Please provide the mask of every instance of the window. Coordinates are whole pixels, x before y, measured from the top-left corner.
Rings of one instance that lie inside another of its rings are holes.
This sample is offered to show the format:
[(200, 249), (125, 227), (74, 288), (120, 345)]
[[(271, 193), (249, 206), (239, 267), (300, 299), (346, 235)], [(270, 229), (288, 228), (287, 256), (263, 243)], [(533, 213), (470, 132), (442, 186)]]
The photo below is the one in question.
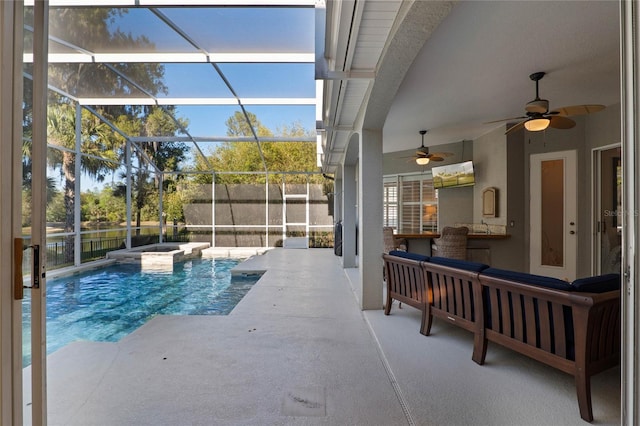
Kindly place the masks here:
[(433, 180), (431, 176), (422, 179), (422, 217), (421, 228), (423, 232), (437, 232), (438, 226), (438, 207), (437, 192), (434, 188), (433, 184)]
[(385, 180), (383, 186), (384, 189), (383, 200), (384, 209), (383, 214), (383, 226), (394, 227), (392, 228), (397, 229), (398, 223), (398, 195), (397, 178), (392, 180)]
[(390, 226), (402, 233), (410, 233), (433, 232), (437, 231), (437, 193), (434, 189), (432, 177), (430, 174), (410, 175), (388, 177), (383, 180), (384, 195), (383, 199), (384, 209), (383, 218), (384, 226)]

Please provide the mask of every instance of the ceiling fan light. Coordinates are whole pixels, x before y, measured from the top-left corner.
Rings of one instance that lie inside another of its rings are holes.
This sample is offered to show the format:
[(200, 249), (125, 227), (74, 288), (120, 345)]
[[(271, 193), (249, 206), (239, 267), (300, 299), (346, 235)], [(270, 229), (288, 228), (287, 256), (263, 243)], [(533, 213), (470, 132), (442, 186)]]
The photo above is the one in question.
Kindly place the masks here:
[(525, 128), (530, 131), (540, 131), (544, 130), (549, 126), (550, 120), (547, 118), (534, 118), (536, 119), (531, 119), (525, 122), (524, 125)]
[(430, 161), (430, 159), (426, 157), (420, 157), (416, 158), (416, 163), (419, 165), (427, 165)]

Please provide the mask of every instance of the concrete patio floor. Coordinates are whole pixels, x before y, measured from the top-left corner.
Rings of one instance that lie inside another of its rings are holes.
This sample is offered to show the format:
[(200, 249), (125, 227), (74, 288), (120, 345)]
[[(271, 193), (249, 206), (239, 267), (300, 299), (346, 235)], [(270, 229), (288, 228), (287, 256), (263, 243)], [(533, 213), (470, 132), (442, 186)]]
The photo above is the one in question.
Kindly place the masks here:
[[(238, 266), (238, 271), (266, 270), (265, 274), (228, 316), (158, 316), (118, 343), (75, 342), (48, 356), (48, 424), (54, 425), (386, 425), (585, 425), (579, 415), (573, 378), (536, 362), (490, 344), (484, 367), (471, 361), (473, 339), (469, 333), (435, 319), (431, 337), (419, 335), (420, 312), (412, 308), (394, 305), (391, 316), (384, 316), (382, 311), (360, 311), (352, 280), (358, 270), (344, 270), (331, 249), (273, 249)], [(620, 424), (620, 371), (618, 367), (593, 377), (592, 390), (595, 424)], [(29, 367), (24, 372), (28, 384)], [(31, 402), (25, 397), (26, 410)]]

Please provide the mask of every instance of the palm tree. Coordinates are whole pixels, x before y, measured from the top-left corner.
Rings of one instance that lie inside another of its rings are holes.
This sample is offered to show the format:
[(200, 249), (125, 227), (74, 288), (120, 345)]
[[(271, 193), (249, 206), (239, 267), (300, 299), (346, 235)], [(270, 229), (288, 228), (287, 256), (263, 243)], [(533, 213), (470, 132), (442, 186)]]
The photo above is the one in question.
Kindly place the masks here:
[[(74, 232), (74, 215), (76, 198), (75, 187), (76, 176), (75, 167), (75, 162), (80, 159), (82, 171), (88, 176), (98, 181), (103, 181), (107, 173), (117, 169), (123, 140), (112, 131), (110, 127), (86, 110), (82, 110), (81, 143), (81, 152), (90, 155), (77, 159), (75, 154), (76, 134), (76, 116), (75, 109), (70, 103), (63, 102), (49, 105), (47, 119), (48, 143), (61, 149), (48, 149), (48, 164), (55, 168), (59, 168), (64, 184), (65, 223), (64, 231), (68, 233)], [(65, 246), (65, 262), (73, 262), (74, 252), (73, 236), (66, 237)]]

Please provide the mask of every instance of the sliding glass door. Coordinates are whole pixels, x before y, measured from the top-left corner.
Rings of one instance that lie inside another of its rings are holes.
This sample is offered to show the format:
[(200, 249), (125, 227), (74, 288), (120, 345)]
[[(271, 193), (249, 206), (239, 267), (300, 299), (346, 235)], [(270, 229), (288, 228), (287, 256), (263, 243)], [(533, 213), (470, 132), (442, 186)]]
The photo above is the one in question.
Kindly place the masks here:
[(621, 147), (617, 146), (594, 150), (594, 182), (595, 204), (594, 208), (595, 216), (595, 224), (594, 265), (596, 269), (594, 273), (600, 274), (609, 273), (620, 273), (622, 248), (621, 244), (622, 216), (622, 203)]

